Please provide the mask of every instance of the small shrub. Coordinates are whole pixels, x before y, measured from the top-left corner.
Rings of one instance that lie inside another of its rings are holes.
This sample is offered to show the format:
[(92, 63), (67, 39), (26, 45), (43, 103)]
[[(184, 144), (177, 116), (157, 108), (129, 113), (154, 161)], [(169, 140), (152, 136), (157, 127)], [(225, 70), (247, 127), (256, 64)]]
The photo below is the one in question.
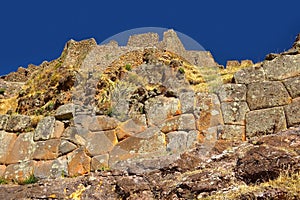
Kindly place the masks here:
[(130, 64), (126, 64), (125, 67), (125, 68), (127, 71), (131, 71), (132, 69), (132, 68)]
[(20, 184), (23, 185), (29, 184), (33, 184), (37, 182), (39, 180), (33, 175), (34, 174), (30, 175), (27, 179), (22, 182), (18, 183)]
[(185, 70), (184, 69), (180, 67), (179, 70), (178, 68), (179, 73), (184, 74), (185, 72)]
[(0, 185), (5, 184), (9, 183), (8, 182), (7, 180), (1, 177), (0, 178)]

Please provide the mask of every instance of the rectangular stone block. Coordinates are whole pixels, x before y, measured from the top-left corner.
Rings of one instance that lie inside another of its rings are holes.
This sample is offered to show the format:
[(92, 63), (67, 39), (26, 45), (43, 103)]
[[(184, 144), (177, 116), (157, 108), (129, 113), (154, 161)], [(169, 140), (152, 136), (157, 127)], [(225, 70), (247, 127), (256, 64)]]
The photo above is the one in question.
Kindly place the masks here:
[(245, 136), (245, 126), (235, 125), (224, 125), (223, 134), (222, 132), (221, 139), (222, 139), (234, 141), (239, 141), (244, 140)]
[(241, 84), (248, 84), (257, 82), (261, 82), (265, 80), (265, 78), (264, 71), (262, 67), (249, 67), (240, 70), (234, 74), (234, 79), (236, 83)]
[(108, 168), (109, 168), (109, 154), (103, 154), (105, 155), (101, 155), (93, 157), (91, 161), (91, 170), (94, 171), (100, 170), (104, 170)]
[(296, 76), (298, 77), (295, 77), (288, 79), (284, 81), (283, 82), (288, 91), (292, 98), (295, 98), (300, 97), (300, 76)]
[(29, 116), (23, 115), (11, 115), (8, 120), (6, 125), (5, 130), (9, 132), (24, 132), (26, 129), (31, 127), (31, 118)]
[(246, 102), (223, 102), (221, 105), (222, 112), (224, 121), (225, 124), (236, 125), (245, 125), (245, 117), (246, 113), (250, 111), (250, 110)]
[(246, 114), (246, 136), (249, 138), (256, 136), (258, 136), (276, 133), (280, 131), (284, 130), (287, 128), (285, 115), (282, 107), (277, 107), (275, 108), (264, 109), (262, 110), (251, 111)]
[(6, 125), (9, 118), (9, 115), (0, 115), (0, 130), (5, 130)]
[(285, 112), (287, 120), (288, 126), (289, 127), (297, 125), (300, 125), (300, 96), (299, 98), (293, 99), (292, 103), (284, 107)]
[(3, 177), (4, 173), (5, 173), (6, 167), (5, 165), (0, 165), (0, 177)]
[(219, 95), (218, 93), (221, 102), (233, 102), (242, 101), (246, 101), (246, 96), (247, 88), (245, 85), (241, 84), (225, 84), (220, 87)]
[(248, 85), (247, 100), (247, 102), (251, 110), (254, 110), (267, 108), (276, 107), (280, 106), (285, 105), (291, 102), (291, 97), (282, 83), (278, 81), (274, 81), (270, 82), (266, 82), (254, 83)]
[(26, 161), (16, 164), (12, 164), (7, 166), (3, 177), (8, 180), (13, 180), (18, 182), (21, 183), (28, 179), (30, 176), (34, 174), (34, 165), (35, 161)]
[(17, 137), (17, 135), (13, 133), (9, 133), (4, 131), (0, 131), (0, 164), (5, 164), (6, 162), (6, 160), (9, 155), (9, 154), (13, 147)]
[(36, 147), (34, 152), (32, 156), (33, 159), (38, 160), (49, 160), (57, 158), (59, 154), (60, 139), (49, 139), (51, 140), (44, 141), (40, 141), (36, 143)]

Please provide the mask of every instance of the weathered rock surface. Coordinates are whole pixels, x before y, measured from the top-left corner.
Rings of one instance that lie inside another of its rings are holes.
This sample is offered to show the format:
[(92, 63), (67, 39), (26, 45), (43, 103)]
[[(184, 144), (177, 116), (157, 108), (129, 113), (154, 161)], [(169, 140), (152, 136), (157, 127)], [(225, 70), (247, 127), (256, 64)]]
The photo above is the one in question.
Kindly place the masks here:
[(67, 105), (63, 105), (59, 107), (56, 111), (55, 118), (59, 120), (68, 120), (72, 118), (73, 118), (73, 113), (75, 112), (75, 108), (74, 104), (65, 104)]
[(4, 131), (0, 131), (0, 142), (1, 140), (0, 147), (0, 163), (3, 164), (5, 163), (7, 158), (13, 147), (15, 141), (17, 137), (17, 135), (13, 133), (8, 133)]
[(39, 122), (36, 129), (34, 133), (34, 140), (37, 141), (42, 140), (46, 140), (54, 138), (53, 133), (54, 133), (55, 119), (54, 117), (48, 116), (50, 117), (46, 117)]
[(234, 79), (237, 84), (246, 84), (258, 82), (263, 82), (265, 79), (265, 75), (264, 71), (262, 67), (250, 67), (248, 68), (242, 69), (236, 73), (234, 75)]
[(298, 124), (300, 124), (300, 98), (296, 98), (298, 99), (293, 99), (292, 103), (284, 107), (285, 112), (288, 126), (294, 126)]
[(11, 115), (8, 119), (5, 128), (5, 130), (9, 132), (24, 132), (26, 129), (31, 127), (31, 118), (29, 116), (21, 115)]
[(287, 79), (283, 82), (289, 93), (292, 98), (295, 98), (300, 97), (300, 76), (296, 76), (298, 77), (292, 77), (294, 78)]
[(234, 125), (246, 125), (245, 118), (246, 113), (250, 111), (250, 110), (247, 103), (245, 102), (225, 102), (221, 104), (221, 107), (223, 115), (224, 122), (225, 124)]
[(218, 95), (219, 95), (220, 101), (223, 102), (231, 102), (242, 101), (246, 101), (246, 93), (247, 89), (245, 85), (241, 84), (225, 84), (223, 85), (222, 85)]

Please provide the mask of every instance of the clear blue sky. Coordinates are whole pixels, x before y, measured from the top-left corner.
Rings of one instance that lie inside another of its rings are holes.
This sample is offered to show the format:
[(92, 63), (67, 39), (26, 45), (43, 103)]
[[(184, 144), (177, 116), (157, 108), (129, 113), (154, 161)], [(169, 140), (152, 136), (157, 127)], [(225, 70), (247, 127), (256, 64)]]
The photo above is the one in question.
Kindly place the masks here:
[(273, 0), (231, 1), (208, 1), (193, 0), (177, 1), (149, 0), (137, 1), (133, 0), (121, 1), (112, 1), (88, 0), (84, 1), (72, 0), (53, 0), (49, 1), (33, 0), (11, 0), (0, 2), (0, 75), (16, 70), (20, 66), (26, 66), (30, 63), (39, 64), (43, 61), (58, 58), (66, 42), (70, 39), (80, 40), (93, 37), (100, 43), (107, 38), (113, 35), (126, 30), (141, 27), (161, 27), (172, 28), (185, 34), (196, 40), (206, 49), (211, 51), (217, 62), (223, 64), (230, 59), (251, 59), (255, 61), (263, 60), (266, 54), (270, 52), (280, 52), (290, 47), (295, 37), (300, 31), (300, 0), (281, 1)]

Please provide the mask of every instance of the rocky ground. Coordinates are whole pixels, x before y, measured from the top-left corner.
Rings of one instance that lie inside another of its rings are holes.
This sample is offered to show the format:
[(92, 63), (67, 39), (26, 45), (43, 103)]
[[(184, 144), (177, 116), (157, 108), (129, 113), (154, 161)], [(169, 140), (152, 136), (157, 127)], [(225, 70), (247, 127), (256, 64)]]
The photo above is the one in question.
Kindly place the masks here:
[[(181, 155), (179, 159), (167, 167), (162, 168), (143, 173), (138, 173), (106, 169), (81, 176), (72, 178), (66, 178), (62, 177), (54, 180), (38, 180), (38, 182), (33, 184), (21, 185), (7, 184), (0, 187), (0, 195), (1, 199), (116, 199), (296, 199), (300, 199), (300, 189), (299, 185), (300, 177), (299, 171), (300, 167), (300, 127), (294, 127), (286, 131), (253, 139), (247, 142), (234, 143), (222, 140), (218, 141), (210, 154), (205, 157), (200, 155), (200, 147), (197, 147)], [(157, 161), (153, 161), (154, 166)]]

